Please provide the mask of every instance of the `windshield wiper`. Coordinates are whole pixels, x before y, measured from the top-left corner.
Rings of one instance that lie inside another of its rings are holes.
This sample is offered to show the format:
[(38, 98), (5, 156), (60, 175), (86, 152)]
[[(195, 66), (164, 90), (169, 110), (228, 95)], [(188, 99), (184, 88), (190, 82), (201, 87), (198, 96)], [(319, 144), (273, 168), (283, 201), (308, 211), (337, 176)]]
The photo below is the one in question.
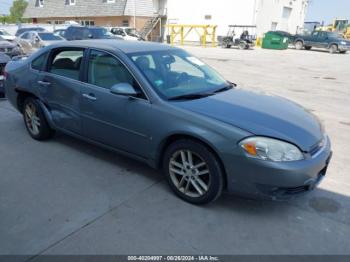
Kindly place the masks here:
[(180, 100), (191, 100), (203, 98), (214, 95), (214, 93), (196, 93), (194, 94), (189, 94), (181, 95), (169, 98), (168, 99), (169, 101)]
[(230, 84), (226, 86), (215, 91), (214, 92), (215, 94), (218, 93), (230, 90), (237, 86), (237, 85), (233, 83), (228, 83)]

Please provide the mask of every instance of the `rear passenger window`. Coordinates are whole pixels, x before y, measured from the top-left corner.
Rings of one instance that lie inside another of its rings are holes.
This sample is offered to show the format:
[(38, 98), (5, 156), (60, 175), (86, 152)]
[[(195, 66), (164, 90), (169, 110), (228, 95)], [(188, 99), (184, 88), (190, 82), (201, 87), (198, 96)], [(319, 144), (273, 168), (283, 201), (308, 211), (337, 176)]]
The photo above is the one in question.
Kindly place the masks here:
[(32, 69), (36, 70), (41, 71), (43, 70), (46, 63), (47, 58), (48, 54), (49, 53), (45, 53), (41, 55), (40, 56), (33, 60), (31, 65)]
[(84, 50), (64, 50), (56, 53), (53, 58), (52, 61), (49, 72), (58, 75), (62, 76), (76, 80), (79, 80), (80, 70), (82, 62)]

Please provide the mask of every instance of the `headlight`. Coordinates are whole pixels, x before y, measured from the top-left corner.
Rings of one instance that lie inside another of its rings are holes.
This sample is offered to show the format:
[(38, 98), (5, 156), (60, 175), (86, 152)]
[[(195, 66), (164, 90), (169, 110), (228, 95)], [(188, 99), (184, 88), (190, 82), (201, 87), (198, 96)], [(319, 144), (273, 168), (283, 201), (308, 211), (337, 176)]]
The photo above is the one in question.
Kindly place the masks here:
[(343, 41), (341, 41), (340, 44), (343, 45), (347, 45), (347, 42)]
[(240, 145), (248, 157), (255, 158), (263, 160), (279, 162), (287, 162), (296, 161), (304, 159), (302, 152), (295, 146), (289, 143), (274, 139), (270, 138), (260, 137), (254, 137), (243, 140)]

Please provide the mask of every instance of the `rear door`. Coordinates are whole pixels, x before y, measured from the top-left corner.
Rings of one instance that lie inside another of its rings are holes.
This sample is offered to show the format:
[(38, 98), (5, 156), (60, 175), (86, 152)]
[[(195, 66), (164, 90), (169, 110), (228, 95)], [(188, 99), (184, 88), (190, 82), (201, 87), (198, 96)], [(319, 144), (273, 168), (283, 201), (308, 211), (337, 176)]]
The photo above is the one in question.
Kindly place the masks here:
[[(148, 157), (151, 140), (149, 123), (152, 116), (152, 106), (139, 84), (130, 72), (118, 58), (111, 54), (103, 51), (95, 50), (91, 50), (88, 59), (86, 68), (86, 85), (81, 88), (81, 109), (84, 134), (91, 139), (100, 143), (143, 157)], [(128, 83), (141, 93), (138, 96), (133, 98), (113, 94), (109, 91), (114, 84)]]
[(80, 90), (84, 84), (81, 80), (82, 74), (82, 61), (85, 50), (82, 48), (61, 48), (57, 49), (53, 49), (49, 56), (49, 58), (46, 71), (41, 73), (37, 82), (40, 88), (41, 96), (51, 112), (53, 121), (57, 127), (76, 134), (81, 134), (80, 103)]

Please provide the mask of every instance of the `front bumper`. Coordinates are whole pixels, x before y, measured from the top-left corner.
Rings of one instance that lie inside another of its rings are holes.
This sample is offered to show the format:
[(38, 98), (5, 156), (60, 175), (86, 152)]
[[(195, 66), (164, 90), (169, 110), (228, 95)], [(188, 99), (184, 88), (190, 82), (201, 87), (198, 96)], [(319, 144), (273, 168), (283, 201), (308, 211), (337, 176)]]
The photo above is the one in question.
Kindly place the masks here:
[(237, 194), (257, 198), (280, 200), (290, 199), (294, 197), (311, 191), (316, 188), (325, 176), (332, 156), (330, 139), (327, 137), (325, 145), (313, 156), (301, 161), (289, 162), (272, 162), (248, 158), (243, 155), (237, 157), (236, 161), (231, 160), (229, 154), (223, 158), (227, 176), (227, 187), (229, 193)]
[(339, 45), (338, 47), (339, 51), (343, 52), (344, 51), (350, 51), (350, 46), (348, 45)]

